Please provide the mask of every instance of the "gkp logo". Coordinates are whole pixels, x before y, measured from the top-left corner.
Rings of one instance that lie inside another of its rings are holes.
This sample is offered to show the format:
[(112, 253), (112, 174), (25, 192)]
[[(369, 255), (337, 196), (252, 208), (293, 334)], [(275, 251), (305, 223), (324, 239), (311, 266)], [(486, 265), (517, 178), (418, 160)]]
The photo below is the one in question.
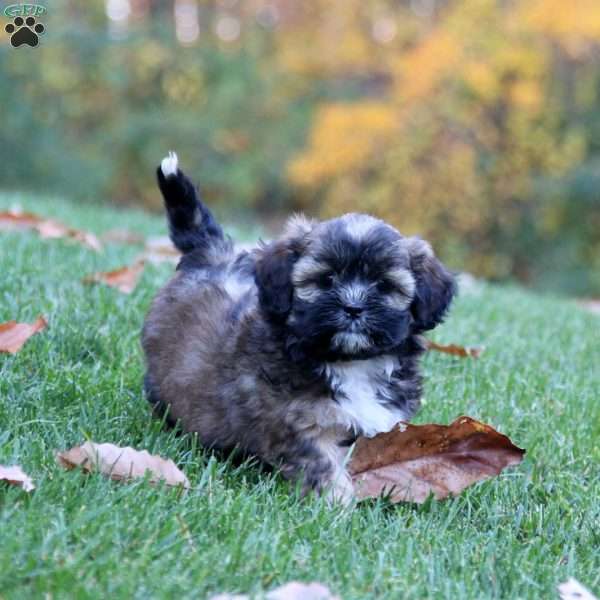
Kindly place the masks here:
[(12, 23), (8, 23), (5, 27), (5, 31), (11, 35), (10, 40), (12, 46), (16, 48), (23, 45), (27, 45), (34, 47), (38, 45), (39, 41), (39, 36), (45, 32), (45, 26), (36, 19), (48, 11), (44, 6), (33, 4), (14, 4), (6, 7), (4, 11), (5, 15), (13, 19)]

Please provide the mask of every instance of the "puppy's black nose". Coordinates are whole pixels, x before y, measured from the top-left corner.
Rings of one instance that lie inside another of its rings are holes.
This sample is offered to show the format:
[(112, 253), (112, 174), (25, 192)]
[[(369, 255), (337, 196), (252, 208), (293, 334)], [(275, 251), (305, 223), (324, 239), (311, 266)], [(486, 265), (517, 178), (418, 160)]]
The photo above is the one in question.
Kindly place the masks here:
[(346, 304), (343, 308), (347, 315), (353, 318), (357, 318), (363, 312), (363, 308), (361, 305), (351, 304)]

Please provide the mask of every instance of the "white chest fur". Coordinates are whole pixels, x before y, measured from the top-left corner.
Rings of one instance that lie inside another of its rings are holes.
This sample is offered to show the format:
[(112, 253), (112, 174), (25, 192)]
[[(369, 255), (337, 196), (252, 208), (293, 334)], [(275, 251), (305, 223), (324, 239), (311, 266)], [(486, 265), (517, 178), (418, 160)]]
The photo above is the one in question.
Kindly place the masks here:
[(398, 421), (406, 419), (406, 415), (400, 410), (383, 404), (381, 394), (385, 395), (386, 383), (390, 381), (393, 370), (399, 366), (396, 358), (392, 356), (383, 356), (371, 359), (331, 363), (327, 364), (325, 371), (334, 391), (337, 403), (336, 418), (340, 424), (355, 432), (371, 437), (378, 433), (390, 431)]

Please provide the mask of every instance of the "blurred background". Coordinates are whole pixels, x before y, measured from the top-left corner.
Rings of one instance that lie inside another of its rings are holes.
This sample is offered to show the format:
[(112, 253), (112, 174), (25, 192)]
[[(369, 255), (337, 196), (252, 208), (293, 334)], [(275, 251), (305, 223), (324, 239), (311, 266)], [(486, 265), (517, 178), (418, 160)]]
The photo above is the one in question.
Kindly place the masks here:
[(600, 296), (600, 1), (594, 0), (230, 0), (75, 0), (41, 2), (48, 10), (40, 19), (47, 28), (38, 47), (12, 48), (3, 27), (11, 20), (2, 14), (0, 25), (0, 188), (71, 198), (80, 202), (134, 205), (158, 212), (161, 202), (154, 183), (154, 168), (168, 149), (176, 149), (186, 171), (201, 185), (206, 201), (226, 218), (260, 223), (267, 230), (292, 211), (301, 210), (320, 217), (361, 210), (385, 218), (405, 234), (421, 233), (450, 265), (488, 279), (518, 281), (537, 289), (578, 296)]

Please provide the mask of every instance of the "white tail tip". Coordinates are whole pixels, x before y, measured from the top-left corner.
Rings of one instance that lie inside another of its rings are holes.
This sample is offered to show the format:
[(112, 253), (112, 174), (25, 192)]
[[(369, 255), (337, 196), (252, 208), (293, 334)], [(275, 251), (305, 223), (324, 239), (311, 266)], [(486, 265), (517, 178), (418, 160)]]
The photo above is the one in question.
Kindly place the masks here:
[(161, 162), (161, 170), (164, 177), (168, 177), (176, 174), (178, 169), (178, 158), (176, 152), (170, 151), (168, 155)]

